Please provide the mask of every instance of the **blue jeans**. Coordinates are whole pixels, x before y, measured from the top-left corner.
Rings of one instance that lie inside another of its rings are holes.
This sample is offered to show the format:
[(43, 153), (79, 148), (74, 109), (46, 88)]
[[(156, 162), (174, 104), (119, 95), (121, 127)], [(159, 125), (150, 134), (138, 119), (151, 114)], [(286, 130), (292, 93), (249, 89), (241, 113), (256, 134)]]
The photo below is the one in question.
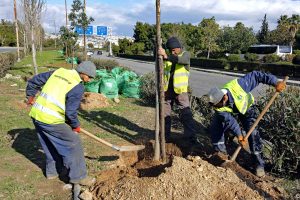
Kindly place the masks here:
[(38, 121), (34, 119), (32, 119), (36, 129), (38, 136), (40, 142), (46, 156), (46, 176), (56, 176), (61, 171), (63, 166), (69, 170), (69, 174), (70, 182), (78, 181), (86, 177), (87, 175), (86, 165), (83, 152), (81, 141), (79, 135), (73, 132), (70, 127), (66, 124), (46, 124)]

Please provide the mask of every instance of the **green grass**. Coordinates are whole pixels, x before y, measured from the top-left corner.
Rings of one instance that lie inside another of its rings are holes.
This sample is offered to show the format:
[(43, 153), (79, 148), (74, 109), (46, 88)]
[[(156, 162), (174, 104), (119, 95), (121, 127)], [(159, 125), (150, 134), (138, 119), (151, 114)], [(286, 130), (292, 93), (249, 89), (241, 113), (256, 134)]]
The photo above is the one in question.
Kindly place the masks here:
[[(46, 66), (50, 64), (54, 64), (65, 60), (63, 56), (56, 50), (51, 50), (49, 51), (37, 52), (37, 58), (36, 56), (38, 66)], [(17, 65), (14, 66), (19, 67), (28, 65), (32, 65), (32, 56), (30, 55), (28, 56), (27, 56), (20, 62), (15, 64)]]
[[(65, 58), (56, 50), (48, 50), (50, 51), (37, 52), (37, 55), (36, 60), (37, 58), (38, 71), (39, 73), (48, 71), (49, 69), (61, 67), (67, 67), (67, 68), (71, 67), (71, 65), (66, 63)], [(9, 73), (15, 75), (27, 76), (32, 75), (34, 74), (33, 63), (32, 57), (31, 54), (21, 60), (21, 62), (15, 64), (8, 72)]]

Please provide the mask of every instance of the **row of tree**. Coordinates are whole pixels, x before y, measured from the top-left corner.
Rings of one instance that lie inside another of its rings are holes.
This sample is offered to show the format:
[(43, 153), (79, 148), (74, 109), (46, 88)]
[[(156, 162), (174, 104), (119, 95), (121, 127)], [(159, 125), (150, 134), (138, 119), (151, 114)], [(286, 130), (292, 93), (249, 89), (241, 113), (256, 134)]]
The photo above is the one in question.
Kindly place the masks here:
[[(175, 36), (179, 38), (183, 44), (184, 47), (196, 56), (205, 56), (209, 58), (211, 53), (221, 52), (234, 53), (238, 53), (245, 52), (252, 44), (267, 44), (290, 45), (298, 48), (300, 41), (297, 34), (299, 29), (300, 21), (299, 15), (293, 15), (289, 18), (286, 14), (279, 17), (277, 27), (273, 30), (269, 30), (267, 19), (266, 14), (262, 21), (261, 29), (256, 34), (252, 27), (247, 27), (241, 22), (237, 22), (234, 27), (227, 26), (221, 27), (216, 21), (214, 17), (210, 18), (205, 18), (197, 25), (181, 23), (164, 23), (161, 25), (163, 42), (165, 43), (170, 36)], [(155, 45), (156, 26), (147, 23), (137, 22), (134, 29), (134, 36), (135, 42), (133, 43), (125, 39), (119, 41), (119, 47), (114, 47), (115, 51), (119, 51), (121, 53), (128, 53), (139, 54), (149, 52), (153, 52)]]

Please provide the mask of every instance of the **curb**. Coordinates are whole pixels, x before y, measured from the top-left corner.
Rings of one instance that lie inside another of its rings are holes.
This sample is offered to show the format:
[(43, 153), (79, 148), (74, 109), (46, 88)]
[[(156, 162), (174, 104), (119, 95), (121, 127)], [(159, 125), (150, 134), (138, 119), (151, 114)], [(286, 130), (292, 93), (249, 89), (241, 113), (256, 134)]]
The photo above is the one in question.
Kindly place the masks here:
[[(237, 77), (241, 77), (245, 75), (247, 73), (243, 74), (244, 73), (231, 72), (218, 70), (214, 70), (197, 68), (191, 66), (191, 69), (199, 71), (201, 71), (209, 73), (215, 73), (219, 74), (232, 76)], [(142, 63), (155, 64), (155, 62), (144, 61), (140, 60), (128, 59), (129, 58), (116, 57), (119, 59), (129, 60)], [(294, 80), (288, 80), (287, 83), (287, 85), (298, 86), (300, 86), (300, 81)], [(284, 79), (280, 77), (279, 80), (283, 80)]]

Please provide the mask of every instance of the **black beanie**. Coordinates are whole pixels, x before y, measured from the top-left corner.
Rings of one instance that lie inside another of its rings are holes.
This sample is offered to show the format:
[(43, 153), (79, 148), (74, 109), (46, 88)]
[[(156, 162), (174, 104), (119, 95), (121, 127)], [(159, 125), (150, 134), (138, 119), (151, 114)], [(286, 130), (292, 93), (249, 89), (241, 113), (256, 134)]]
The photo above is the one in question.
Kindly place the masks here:
[(168, 49), (179, 48), (181, 48), (181, 45), (179, 41), (176, 37), (172, 37), (168, 39), (166, 45)]

